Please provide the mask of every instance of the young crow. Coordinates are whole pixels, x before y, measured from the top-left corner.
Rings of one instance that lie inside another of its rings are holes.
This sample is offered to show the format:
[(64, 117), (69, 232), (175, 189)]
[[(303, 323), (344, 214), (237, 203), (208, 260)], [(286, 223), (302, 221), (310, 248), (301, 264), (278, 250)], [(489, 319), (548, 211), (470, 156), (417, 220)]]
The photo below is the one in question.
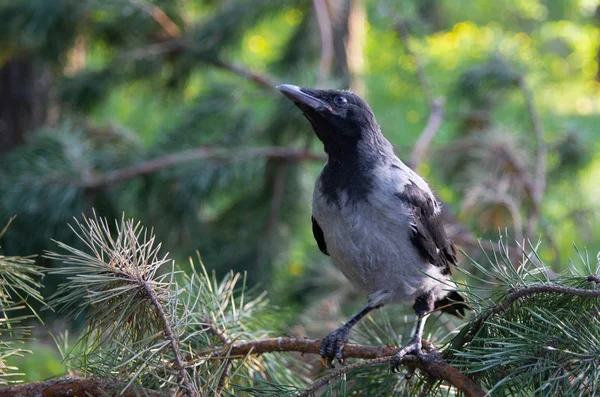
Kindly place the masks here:
[(440, 205), (426, 182), (395, 155), (391, 144), (383, 135), (368, 104), (357, 95), (346, 91), (312, 89), (283, 84), (276, 87), (300, 108), (323, 144), (328, 159), (316, 182), (313, 198), (312, 222), (313, 234), (321, 251), (332, 258), (333, 262), (353, 284), (368, 293), (368, 305), (345, 324), (325, 337), (322, 343), (320, 353), (332, 365), (335, 358), (342, 361), (344, 344), (348, 341), (349, 330), (369, 312), (388, 303), (411, 302), (418, 317), (416, 333), (412, 341), (398, 351), (391, 370), (396, 371), (404, 355), (410, 353), (421, 355), (423, 329), (428, 314), (436, 308), (459, 316), (464, 314), (464, 299), (455, 291), (449, 292), (445, 283), (450, 277), (450, 264), (456, 264), (455, 247), (446, 235), (440, 217)]

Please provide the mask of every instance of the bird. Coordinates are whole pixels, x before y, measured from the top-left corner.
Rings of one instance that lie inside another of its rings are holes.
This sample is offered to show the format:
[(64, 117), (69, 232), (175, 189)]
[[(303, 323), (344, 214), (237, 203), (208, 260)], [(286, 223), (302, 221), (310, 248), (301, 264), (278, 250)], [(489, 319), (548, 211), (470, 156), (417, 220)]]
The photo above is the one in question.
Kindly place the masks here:
[(350, 329), (371, 311), (391, 303), (412, 303), (418, 319), (414, 336), (409, 343), (397, 350), (391, 370), (398, 373), (404, 355), (413, 354), (423, 358), (422, 341), (424, 325), (429, 314), (436, 308), (462, 318), (468, 308), (462, 295), (448, 286), (451, 275), (451, 267), (457, 264), (456, 248), (445, 232), (441, 218), (441, 205), (426, 181), (397, 157), (391, 143), (384, 137), (371, 109), (365, 100), (350, 91), (301, 87), (289, 84), (281, 84), (275, 87), (299, 108), (310, 123), (314, 132), (323, 145), (328, 159), (316, 180), (312, 200), (312, 230), (320, 252), (331, 257), (335, 266), (350, 280), (351, 284), (368, 294), (368, 303), (362, 310), (322, 340), (319, 353), (331, 367), (336, 360), (343, 364), (343, 347), (348, 341)]

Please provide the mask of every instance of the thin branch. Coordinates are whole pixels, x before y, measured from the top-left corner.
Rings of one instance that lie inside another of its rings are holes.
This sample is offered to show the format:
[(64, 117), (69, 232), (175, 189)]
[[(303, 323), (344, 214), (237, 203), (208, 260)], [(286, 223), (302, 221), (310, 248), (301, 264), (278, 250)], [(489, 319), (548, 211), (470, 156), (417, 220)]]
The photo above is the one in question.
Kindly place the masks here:
[[(485, 314), (481, 315), (470, 329), (466, 338), (463, 342), (465, 344), (470, 342), (478, 333), (484, 323), (491, 317), (501, 313), (508, 309), (512, 304), (521, 299), (536, 294), (558, 294), (578, 296), (592, 298), (600, 298), (600, 289), (587, 289), (574, 287), (570, 287), (556, 284), (546, 284), (544, 285), (530, 285), (513, 291), (506, 295), (505, 298)], [(598, 276), (592, 275), (587, 278), (588, 281), (595, 281)]]
[[(215, 325), (213, 321), (209, 319), (204, 319), (205, 322), (208, 328), (208, 331), (217, 337), (223, 345), (227, 346), (231, 344), (231, 341), (227, 334), (225, 330), (220, 329)], [(223, 365), (223, 369), (217, 385), (216, 394), (218, 396), (220, 396), (223, 388), (230, 373), (232, 362), (233, 364), (233, 359), (229, 358), (225, 360)]]
[(171, 322), (167, 316), (162, 305), (161, 305), (155, 292), (146, 279), (142, 283), (148, 297), (158, 312), (158, 314), (163, 324), (165, 334), (170, 343), (172, 349), (175, 355), (175, 362), (179, 371), (182, 383), (187, 390), (190, 396), (195, 396), (199, 395), (193, 387), (193, 384), (187, 371), (184, 362), (179, 345), (179, 342), (177, 337), (173, 331)]
[(236, 63), (229, 63), (219, 59), (220, 60), (210, 60), (209, 63), (213, 64), (213, 65), (232, 72), (259, 85), (273, 90), (276, 84), (276, 80), (272, 77), (264, 73), (258, 73), (250, 70), (240, 64)]
[(322, 87), (328, 79), (330, 72), (334, 54), (333, 35), (333, 30), (327, 7), (326, 0), (313, 0), (315, 12), (318, 23), (321, 41), (321, 55), (319, 65), (319, 71), (317, 79), (317, 86)]
[(157, 6), (153, 4), (146, 3), (142, 1), (138, 0), (128, 0), (131, 4), (140, 9), (152, 17), (164, 30), (171, 38), (178, 37), (181, 33), (181, 31), (177, 25), (173, 21), (162, 9)]
[[(142, 60), (156, 56), (176, 53), (183, 50), (193, 50), (193, 45), (186, 37), (181, 37), (174, 39), (166, 40), (151, 44), (129, 51), (120, 54), (117, 58), (116, 63), (136, 61)], [(265, 88), (274, 89), (277, 80), (265, 73), (254, 72), (241, 64), (237, 63), (232, 63), (219, 59), (204, 59), (203, 61), (212, 65), (231, 72), (241, 77), (251, 81)]]
[[(41, 382), (37, 382), (17, 385), (3, 388), (0, 388), (0, 397), (7, 397), (18, 396), (23, 397), (46, 396), (102, 396), (110, 394), (124, 386), (123, 381), (112, 379), (64, 377), (66, 378), (53, 379)], [(119, 396), (128, 397), (138, 397), (142, 396), (155, 397), (165, 396), (168, 394), (153, 390), (132, 387), (127, 390), (122, 392)]]
[(328, 384), (342, 375), (353, 370), (369, 366), (371, 366), (383, 363), (387, 363), (393, 360), (395, 356), (387, 356), (369, 360), (363, 361), (342, 367), (334, 371), (319, 379), (303, 392), (298, 395), (298, 397), (307, 397), (314, 396), (317, 390)]
[(492, 315), (501, 313), (507, 309), (511, 305), (518, 300), (522, 298), (541, 293), (548, 294), (562, 294), (585, 297), (592, 298), (600, 298), (600, 290), (595, 290), (573, 287), (569, 287), (561, 285), (556, 285), (550, 284), (548, 285), (534, 285), (521, 288), (506, 295), (503, 301), (493, 308), (490, 313)]
[(444, 101), (440, 98), (432, 100), (430, 114), (425, 127), (413, 148), (410, 159), (410, 165), (412, 168), (416, 168), (420, 165), (427, 150), (442, 124), (444, 117)]
[[(236, 343), (220, 349), (209, 349), (199, 352), (199, 356), (203, 359), (207, 356), (214, 358), (243, 358), (250, 354), (255, 355), (277, 352), (295, 352), (319, 355), (320, 346), (322, 341), (318, 339), (302, 339), (287, 337), (274, 338)], [(432, 360), (432, 354), (427, 354), (421, 359), (411, 355), (405, 356), (401, 364), (408, 367), (417, 368), (438, 379), (444, 380), (464, 393), (469, 396), (486, 396), (485, 392), (467, 377), (441, 359), (438, 355)], [(392, 361), (398, 349), (390, 346), (366, 346), (354, 344), (345, 344), (343, 352), (345, 358), (360, 358), (369, 360), (344, 367), (334, 373), (333, 377), (325, 377), (331, 379), (341, 373), (347, 372), (352, 369)], [(430, 342), (424, 341), (424, 346), (432, 346)]]
[(293, 162), (297, 161), (314, 160), (325, 161), (325, 156), (323, 155), (287, 147), (268, 147), (243, 149), (237, 151), (225, 148), (201, 147), (169, 154), (151, 160), (145, 161), (130, 167), (100, 175), (93, 175), (87, 178), (59, 180), (66, 184), (72, 184), (85, 189), (97, 189), (106, 187), (142, 176), (152, 174), (161, 170), (173, 167), (183, 163), (196, 160), (207, 159), (231, 161), (244, 161), (256, 158), (284, 159)]

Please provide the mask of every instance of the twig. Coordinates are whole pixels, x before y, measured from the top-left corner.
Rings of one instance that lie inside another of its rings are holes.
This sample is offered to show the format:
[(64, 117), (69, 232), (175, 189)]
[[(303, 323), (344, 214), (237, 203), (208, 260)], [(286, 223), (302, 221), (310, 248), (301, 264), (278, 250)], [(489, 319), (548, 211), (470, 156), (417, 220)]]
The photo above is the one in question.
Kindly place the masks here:
[(317, 86), (322, 87), (328, 79), (330, 72), (333, 59), (334, 50), (333, 43), (333, 34), (331, 22), (325, 0), (313, 0), (315, 12), (318, 23), (321, 41), (321, 55), (319, 65), (319, 71), (317, 79)]
[(262, 73), (258, 73), (250, 70), (239, 64), (235, 63), (229, 63), (219, 59), (220, 60), (211, 60), (208, 62), (223, 69), (230, 71), (239, 76), (249, 80), (259, 85), (270, 89), (274, 89), (276, 83), (274, 78), (266, 74)]
[(515, 302), (520, 299), (535, 294), (543, 293), (546, 294), (563, 294), (593, 298), (600, 298), (600, 290), (595, 290), (552, 284), (547, 285), (534, 285), (521, 288), (508, 294), (503, 301), (493, 308), (490, 313), (492, 315), (498, 314), (504, 311)]
[(313, 384), (303, 392), (298, 395), (298, 397), (307, 397), (315, 395), (315, 392), (322, 387), (330, 383), (330, 382), (344, 374), (353, 370), (382, 363), (386, 363), (391, 361), (395, 358), (392, 356), (387, 356), (369, 360), (362, 361), (351, 365), (344, 366), (332, 372), (321, 378)]
[[(511, 292), (499, 303), (486, 313), (480, 316), (468, 333), (466, 338), (463, 342), (463, 344), (469, 343), (477, 334), (485, 322), (491, 317), (501, 313), (508, 309), (511, 305), (520, 299), (536, 294), (562, 294), (593, 298), (600, 298), (600, 289), (587, 289), (574, 287), (570, 287), (556, 284), (545, 284), (543, 285), (529, 285)], [(592, 275), (587, 278), (588, 281), (595, 281), (595, 275)]]
[(163, 324), (165, 334), (171, 345), (171, 347), (175, 355), (175, 362), (178, 368), (182, 383), (186, 388), (190, 396), (199, 396), (198, 392), (194, 388), (185, 366), (183, 358), (179, 346), (179, 342), (173, 331), (171, 322), (167, 316), (162, 305), (161, 305), (155, 292), (152, 288), (147, 280), (143, 280), (142, 283), (148, 297), (156, 309)]
[(106, 187), (135, 178), (157, 172), (186, 162), (203, 159), (207, 159), (231, 161), (244, 161), (256, 158), (284, 159), (292, 162), (308, 160), (315, 160), (324, 161), (326, 156), (288, 147), (274, 147), (252, 148), (235, 151), (227, 148), (200, 147), (170, 154), (140, 163), (130, 167), (100, 175), (94, 175), (87, 178), (77, 179), (64, 179), (58, 181), (67, 184), (72, 184), (85, 189), (97, 189)]
[[(142, 60), (156, 56), (166, 54), (173, 54), (183, 50), (193, 50), (193, 46), (186, 37), (180, 37), (175, 39), (167, 40), (151, 44), (126, 52), (120, 54), (117, 58), (117, 65), (120, 61), (122, 63)], [(230, 63), (220, 59), (203, 59), (204, 62), (231, 72), (239, 76), (249, 80), (264, 88), (274, 89), (277, 80), (265, 73), (258, 73), (253, 71), (238, 63)]]
[[(65, 377), (66, 378), (53, 379), (41, 382), (23, 384), (2, 388), (0, 388), (0, 397), (11, 397), (18, 396), (23, 397), (46, 396), (102, 396), (107, 395), (114, 391), (124, 386), (124, 382), (120, 380), (97, 378), (87, 378)], [(118, 395), (125, 397), (138, 397), (142, 396), (155, 397), (165, 396), (168, 394), (153, 390), (132, 387)]]
[(444, 101), (440, 98), (432, 100), (430, 114), (425, 127), (413, 148), (410, 159), (410, 165), (412, 168), (416, 168), (420, 165), (427, 150), (442, 124), (444, 116)]
[[(218, 328), (211, 319), (205, 319), (204, 321), (208, 328), (209, 332), (216, 336), (220, 340), (223, 345), (227, 346), (231, 344), (231, 340), (227, 335), (226, 331)], [(231, 366), (234, 361), (230, 358), (225, 360), (223, 365), (223, 369), (217, 385), (216, 393), (217, 397), (221, 395), (221, 392), (230, 373)]]
[(177, 25), (167, 15), (162, 9), (157, 6), (153, 4), (149, 4), (139, 0), (129, 0), (130, 3), (143, 11), (152, 17), (165, 31), (171, 37), (177, 37), (180, 35), (181, 31)]
[[(208, 356), (212, 358), (243, 358), (250, 354), (255, 355), (277, 352), (295, 352), (319, 355), (321, 339), (302, 339), (287, 337), (274, 338), (236, 343), (220, 349), (208, 349), (197, 353), (204, 359)], [(467, 377), (438, 357), (434, 360), (422, 359), (409, 355), (403, 359), (402, 364), (406, 366), (420, 369), (432, 376), (444, 380), (464, 393), (469, 396), (485, 396), (485, 392)], [(336, 371), (341, 373), (364, 366), (373, 365), (392, 360), (398, 348), (387, 346), (366, 346), (354, 344), (345, 344), (343, 352), (345, 358), (360, 358), (369, 360), (346, 367)], [(424, 340), (424, 345), (431, 344)]]

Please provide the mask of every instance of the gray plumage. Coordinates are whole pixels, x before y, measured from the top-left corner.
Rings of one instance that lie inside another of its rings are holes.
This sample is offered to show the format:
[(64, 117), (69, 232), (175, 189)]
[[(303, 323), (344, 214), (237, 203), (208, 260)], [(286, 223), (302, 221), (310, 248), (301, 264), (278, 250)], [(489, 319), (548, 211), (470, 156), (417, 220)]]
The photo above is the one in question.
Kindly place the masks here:
[(399, 198), (408, 184), (415, 183), (435, 204), (435, 216), (439, 215), (440, 209), (433, 195), (425, 182), (391, 153), (389, 158), (393, 162), (381, 161), (371, 171), (372, 185), (370, 191), (363, 197), (354, 197), (342, 187), (335, 191), (336, 201), (330, 200), (330, 193), (324, 188), (321, 176), (317, 179), (313, 196), (313, 217), (322, 230), (327, 250), (334, 263), (351, 282), (369, 294), (369, 304), (374, 307), (389, 303), (399, 303), (414, 302), (417, 297), (426, 293), (431, 293), (436, 301), (441, 299), (447, 295), (447, 287), (439, 281), (448, 280), (449, 274), (442, 274), (445, 267), (435, 266), (428, 258), (424, 258), (420, 251), (411, 241), (416, 221), (410, 206)]

